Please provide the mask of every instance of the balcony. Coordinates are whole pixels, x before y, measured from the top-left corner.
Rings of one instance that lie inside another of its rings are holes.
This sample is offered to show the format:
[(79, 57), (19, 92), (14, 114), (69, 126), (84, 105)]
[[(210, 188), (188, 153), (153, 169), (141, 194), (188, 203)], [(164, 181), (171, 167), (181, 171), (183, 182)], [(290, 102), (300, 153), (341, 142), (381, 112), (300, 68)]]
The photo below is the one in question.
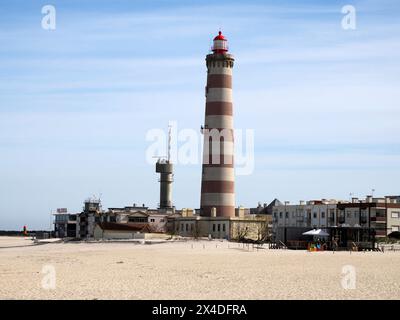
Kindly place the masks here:
[(374, 221), (378, 223), (386, 223), (386, 217), (371, 217), (371, 221)]
[(384, 229), (377, 229), (375, 230), (376, 232), (376, 236), (386, 236), (387, 234), (386, 230)]

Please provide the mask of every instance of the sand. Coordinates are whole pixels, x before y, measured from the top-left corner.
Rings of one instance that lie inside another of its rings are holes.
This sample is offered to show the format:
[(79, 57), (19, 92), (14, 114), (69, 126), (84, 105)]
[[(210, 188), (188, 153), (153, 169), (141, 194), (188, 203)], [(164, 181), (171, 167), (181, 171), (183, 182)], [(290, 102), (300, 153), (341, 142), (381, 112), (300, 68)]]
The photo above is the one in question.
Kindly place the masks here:
[[(154, 244), (150, 245), (129, 243), (57, 243), (36, 245), (28, 238), (0, 237), (0, 299), (400, 299), (400, 252), (352, 252), (315, 252), (298, 251), (243, 248), (236, 243), (216, 241), (194, 241)], [(343, 266), (351, 266), (355, 272), (355, 282), (345, 282), (347, 290), (343, 286)], [(55, 282), (47, 281), (53, 269)], [(351, 289), (353, 283), (355, 288)]]

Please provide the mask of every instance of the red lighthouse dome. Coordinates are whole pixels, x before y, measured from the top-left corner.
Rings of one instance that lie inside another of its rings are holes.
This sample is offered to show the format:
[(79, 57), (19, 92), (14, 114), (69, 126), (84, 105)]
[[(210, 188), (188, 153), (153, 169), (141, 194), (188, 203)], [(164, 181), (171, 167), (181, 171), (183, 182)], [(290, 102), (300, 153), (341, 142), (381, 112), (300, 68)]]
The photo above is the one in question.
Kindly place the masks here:
[(228, 50), (227, 39), (223, 36), (221, 31), (220, 30), (218, 34), (215, 38), (214, 37), (212, 50), (215, 54), (216, 53), (222, 54), (227, 52)]

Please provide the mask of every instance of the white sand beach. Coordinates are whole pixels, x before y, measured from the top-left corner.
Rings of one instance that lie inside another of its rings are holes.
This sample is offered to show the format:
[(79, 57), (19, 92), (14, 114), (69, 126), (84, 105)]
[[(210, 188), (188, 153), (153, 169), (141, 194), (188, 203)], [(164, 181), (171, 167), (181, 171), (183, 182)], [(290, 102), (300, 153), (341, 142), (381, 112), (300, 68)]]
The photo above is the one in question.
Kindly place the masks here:
[[(213, 241), (192, 241), (156, 244), (112, 243), (57, 243), (34, 245), (29, 238), (7, 237), (0, 237), (0, 299), (400, 299), (400, 252), (352, 252), (316, 252), (258, 249), (244, 248), (236, 243)], [(342, 268), (347, 265), (353, 266), (356, 273), (355, 289), (344, 289), (342, 285)], [(55, 288), (43, 288), (43, 279), (47, 274), (49, 265), (55, 272)]]

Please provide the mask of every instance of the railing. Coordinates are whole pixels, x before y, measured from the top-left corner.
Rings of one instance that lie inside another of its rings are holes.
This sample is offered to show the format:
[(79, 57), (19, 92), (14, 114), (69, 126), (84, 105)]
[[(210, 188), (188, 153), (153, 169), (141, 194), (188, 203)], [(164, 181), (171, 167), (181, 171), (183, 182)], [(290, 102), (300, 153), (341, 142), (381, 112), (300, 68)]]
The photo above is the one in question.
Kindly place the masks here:
[(279, 241), (281, 248), (286, 249), (287, 249), (287, 248), (286, 244), (281, 241)]
[(287, 241), (287, 248), (294, 249), (307, 249), (308, 242), (307, 241), (293, 240), (291, 241)]
[(278, 241), (276, 242), (270, 242), (269, 245), (269, 249), (287, 249), (287, 247), (282, 241)]
[(384, 252), (385, 251), (400, 251), (400, 245), (398, 244), (388, 244), (382, 243), (384, 244), (377, 244), (377, 248)]

